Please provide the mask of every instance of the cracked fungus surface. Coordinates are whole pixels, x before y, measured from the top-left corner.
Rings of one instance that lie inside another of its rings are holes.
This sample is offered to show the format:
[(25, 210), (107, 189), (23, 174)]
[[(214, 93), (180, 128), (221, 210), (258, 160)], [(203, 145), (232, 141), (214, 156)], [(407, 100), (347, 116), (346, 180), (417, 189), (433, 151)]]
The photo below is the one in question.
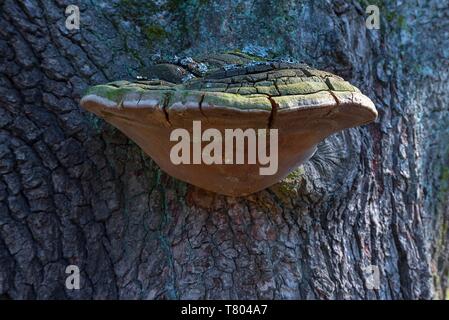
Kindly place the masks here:
[[(256, 59), (240, 53), (226, 53), (192, 59), (164, 62), (155, 65), (148, 70), (149, 80), (133, 81), (117, 81), (92, 87), (81, 100), (82, 106), (117, 127), (140, 146), (165, 171), (170, 175), (208, 190), (223, 194), (236, 196), (249, 194), (265, 188), (277, 182), (313, 155), (317, 144), (331, 134), (344, 129), (365, 124), (375, 120), (377, 113), (373, 103), (355, 87), (338, 76), (297, 63)], [(201, 120), (203, 130), (214, 128), (222, 132), (226, 129), (278, 129), (278, 172), (270, 176), (260, 176), (258, 164), (173, 165), (170, 160), (170, 149), (175, 143), (170, 141), (170, 132), (177, 128), (184, 128), (190, 131), (194, 120)]]

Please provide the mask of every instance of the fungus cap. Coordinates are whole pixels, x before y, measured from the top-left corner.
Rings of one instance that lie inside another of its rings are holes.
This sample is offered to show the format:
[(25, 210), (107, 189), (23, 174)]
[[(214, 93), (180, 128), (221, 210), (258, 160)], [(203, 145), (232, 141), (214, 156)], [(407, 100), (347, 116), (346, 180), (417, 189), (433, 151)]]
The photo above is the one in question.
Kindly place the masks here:
[[(198, 61), (214, 68), (205, 74), (198, 74), (196, 65), (191, 64), (192, 70), (185, 66), (170, 68), (166, 64), (157, 71), (168, 70), (161, 78), (170, 79), (171, 69), (176, 72), (173, 82), (161, 80), (137, 81), (133, 82), (119, 81), (91, 87), (81, 101), (81, 106), (115, 126), (135, 142), (168, 174), (186, 182), (217, 193), (234, 196), (246, 195), (263, 189), (279, 181), (313, 155), (319, 142), (335, 132), (369, 123), (376, 119), (377, 112), (372, 101), (353, 86), (341, 78), (330, 73), (317, 70), (301, 64), (270, 61), (255, 62), (240, 54), (224, 54), (209, 57)], [(170, 152), (176, 141), (170, 141), (170, 133), (177, 128), (183, 128), (192, 133), (192, 121), (201, 121), (202, 130), (214, 128), (224, 135), (225, 129), (278, 129), (278, 171), (272, 175), (260, 175), (260, 164), (174, 164), (170, 158)], [(185, 72), (192, 76), (182, 83), (178, 76)], [(230, 59), (234, 59), (231, 66), (226, 64)]]

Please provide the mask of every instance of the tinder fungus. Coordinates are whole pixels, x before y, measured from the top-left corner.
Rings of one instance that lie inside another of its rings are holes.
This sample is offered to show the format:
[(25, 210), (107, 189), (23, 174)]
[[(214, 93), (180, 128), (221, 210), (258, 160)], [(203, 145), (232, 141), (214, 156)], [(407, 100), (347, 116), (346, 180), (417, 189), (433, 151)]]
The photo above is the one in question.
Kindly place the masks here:
[(330, 135), (341, 130), (369, 123), (376, 119), (377, 112), (373, 103), (356, 88), (336, 75), (314, 69), (302, 64), (256, 59), (241, 53), (224, 53), (196, 59), (191, 58), (160, 63), (147, 72), (150, 76), (158, 79), (131, 82), (119, 81), (92, 87), (81, 100), (82, 107), (94, 113), (119, 129), (136, 143), (169, 175), (205, 189), (222, 194), (236, 196), (246, 195), (263, 189), (279, 181), (313, 155), (318, 143)]

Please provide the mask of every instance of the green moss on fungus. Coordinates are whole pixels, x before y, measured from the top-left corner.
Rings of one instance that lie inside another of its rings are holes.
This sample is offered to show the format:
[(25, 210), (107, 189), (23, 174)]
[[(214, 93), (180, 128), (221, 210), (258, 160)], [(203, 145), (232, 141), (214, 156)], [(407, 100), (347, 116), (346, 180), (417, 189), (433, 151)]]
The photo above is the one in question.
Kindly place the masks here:
[(245, 110), (262, 110), (271, 111), (271, 104), (267, 97), (262, 95), (254, 95), (250, 97), (246, 97), (238, 94), (222, 93), (209, 93), (205, 95), (203, 105), (208, 104), (216, 106), (220, 106), (230, 108)]
[(329, 76), (326, 80), (326, 82), (330, 89), (336, 91), (347, 91), (352, 92), (359, 91), (356, 87), (352, 86), (349, 82), (335, 79), (330, 77)]
[(89, 89), (86, 94), (87, 95), (91, 94), (108, 99), (108, 100), (116, 102), (120, 102), (126, 94), (131, 93), (143, 93), (146, 91), (138, 87), (122, 87), (118, 88), (110, 85), (98, 85)]
[(309, 81), (302, 81), (304, 82), (293, 83), (295, 84), (282, 85), (278, 85), (278, 89), (281, 95), (292, 95), (309, 94), (316, 93), (320, 91), (324, 91), (329, 89), (325, 82)]

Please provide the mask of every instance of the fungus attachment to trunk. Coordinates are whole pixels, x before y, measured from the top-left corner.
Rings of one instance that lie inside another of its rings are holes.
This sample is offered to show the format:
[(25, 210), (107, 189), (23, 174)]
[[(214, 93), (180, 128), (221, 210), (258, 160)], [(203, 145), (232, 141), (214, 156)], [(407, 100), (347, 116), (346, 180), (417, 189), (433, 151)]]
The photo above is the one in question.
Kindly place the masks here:
[[(115, 126), (135, 142), (166, 172), (172, 176), (197, 186), (217, 193), (234, 196), (242, 196), (264, 189), (281, 180), (290, 172), (309, 159), (315, 151), (317, 144), (328, 136), (341, 130), (369, 123), (376, 119), (377, 112), (372, 101), (353, 86), (339, 77), (330, 73), (313, 69), (303, 64), (254, 60), (240, 53), (225, 53), (192, 60), (191, 66), (195, 71), (189, 70), (189, 66), (175, 65), (171, 67), (166, 63), (161, 67), (156, 66), (152, 74), (158, 74), (158, 80), (136, 81), (118, 81), (91, 87), (81, 101), (81, 106)], [(204, 69), (200, 75), (198, 64)]]

